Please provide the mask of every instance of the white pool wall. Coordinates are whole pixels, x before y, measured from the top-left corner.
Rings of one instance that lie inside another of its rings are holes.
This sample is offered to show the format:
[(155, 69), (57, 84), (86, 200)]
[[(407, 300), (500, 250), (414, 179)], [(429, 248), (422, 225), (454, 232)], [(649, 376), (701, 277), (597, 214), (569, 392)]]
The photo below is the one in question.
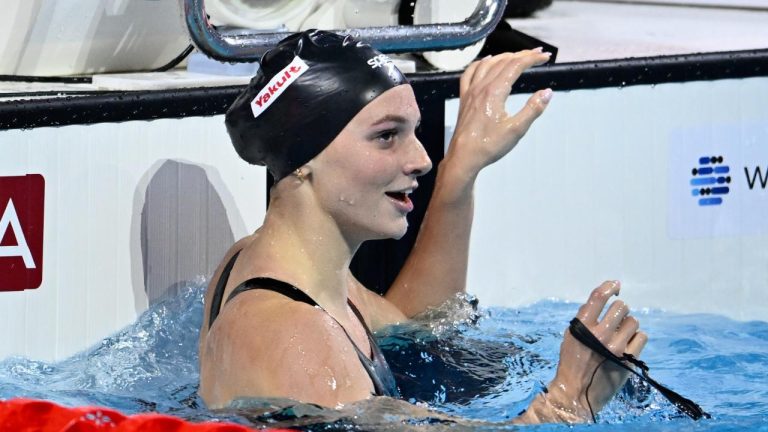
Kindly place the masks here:
[[(266, 174), (264, 168), (251, 166), (241, 160), (231, 146), (223, 124), (223, 116), (216, 116), (16, 130), (0, 131), (0, 176), (11, 176), (35, 173), (43, 175), (46, 181), (43, 278), (40, 288), (16, 292), (0, 292), (0, 359), (10, 355), (23, 355), (42, 360), (61, 359), (87, 347), (134, 321), (147, 307), (153, 292), (168, 289), (176, 282), (209, 276), (234, 238), (241, 238), (256, 228), (262, 219), (266, 205)], [(206, 206), (218, 199), (227, 217), (210, 218)], [(151, 206), (146, 205), (148, 184), (165, 173), (154, 194)], [(168, 184), (168, 176), (193, 180), (195, 184)], [(142, 227), (142, 212), (150, 212), (155, 221)], [(227, 232), (219, 238), (209, 237), (208, 232)], [(142, 228), (147, 241), (142, 252)], [(145, 261), (153, 268), (144, 268)]]
[[(670, 226), (691, 196), (676, 197), (676, 189), (687, 191), (689, 163), (673, 167), (682, 134), (736, 127), (743, 131), (732, 143), (759, 155), (751, 158), (768, 172), (768, 102), (768, 78), (556, 92), (548, 110), (511, 154), (482, 173), (476, 188), (476, 215), (470, 253), (469, 288), (485, 306), (523, 306), (548, 297), (582, 302), (592, 287), (609, 278), (623, 281), (622, 297), (636, 309), (659, 308), (685, 313), (715, 313), (739, 319), (768, 319), (768, 261), (765, 190), (753, 191), (746, 202), (734, 189), (725, 202), (762, 213), (740, 225), (697, 223), (706, 235), (670, 231)], [(40, 288), (18, 292), (0, 292), (0, 358), (18, 354), (45, 361), (64, 358), (93, 344), (130, 323), (149, 305), (180, 282), (208, 277), (231, 242), (258, 228), (266, 206), (266, 172), (240, 160), (229, 144), (221, 116), (0, 131), (0, 176), (43, 175), (46, 181), (43, 280)], [(446, 125), (455, 124), (457, 101), (446, 101)], [(510, 110), (522, 106), (527, 96), (517, 94), (509, 99)], [(719, 142), (702, 142), (702, 152), (718, 151)]]
[[(656, 308), (685, 313), (716, 313), (743, 320), (768, 320), (768, 190), (756, 187), (752, 191), (745, 187), (743, 165), (761, 166), (763, 175), (768, 176), (768, 77), (563, 92), (556, 92), (548, 109), (509, 156), (482, 172), (476, 187), (476, 214), (470, 252), (469, 290), (477, 295), (483, 305), (518, 307), (549, 297), (580, 302), (603, 280), (619, 279), (623, 285), (621, 297), (635, 309)], [(734, 181), (720, 208), (699, 208), (690, 194), (689, 175), (698, 154), (722, 153), (731, 164)], [(446, 103), (447, 136), (451, 134), (458, 108), (457, 99)], [(506, 105), (511, 113), (523, 106), (528, 95), (513, 95)]]

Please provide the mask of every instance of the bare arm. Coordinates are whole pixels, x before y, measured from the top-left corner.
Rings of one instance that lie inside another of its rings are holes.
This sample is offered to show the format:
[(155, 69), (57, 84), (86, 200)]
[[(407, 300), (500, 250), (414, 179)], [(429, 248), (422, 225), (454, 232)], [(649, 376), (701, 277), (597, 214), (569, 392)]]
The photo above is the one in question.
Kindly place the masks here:
[[(413, 250), (386, 297), (409, 317), (436, 305), (465, 290), (470, 236), (473, 215), (473, 187), (479, 172), (511, 151), (546, 107), (551, 95), (549, 90), (539, 91), (530, 98), (522, 110), (511, 116), (505, 111), (505, 102), (514, 82), (525, 69), (548, 60), (548, 56), (534, 50), (485, 59), (470, 66), (461, 78), (461, 102), (456, 130), (447, 154), (440, 166), (433, 196)], [(627, 371), (602, 364), (602, 357), (585, 347), (566, 331), (560, 351), (560, 359), (556, 375), (545, 392), (534, 399), (526, 412), (515, 419), (516, 423), (582, 422), (590, 420), (590, 410), (597, 411), (610, 400), (627, 379)], [(626, 352), (638, 356), (648, 337), (638, 330), (639, 322), (629, 315), (629, 307), (620, 301), (613, 302), (601, 320), (601, 315), (610, 297), (619, 294), (619, 283), (608, 281), (594, 290), (577, 315), (593, 334), (616, 355)]]
[(387, 298), (408, 316), (414, 316), (429, 307), (439, 305), (456, 294), (465, 291), (470, 237), (473, 215), (473, 187), (478, 174), (483, 168), (500, 159), (512, 149), (544, 110), (551, 94), (550, 90), (539, 91), (531, 97), (525, 107), (515, 115), (509, 115), (505, 109), (505, 102), (513, 84), (523, 71), (534, 65), (546, 62), (550, 55), (536, 51), (524, 51), (487, 58), (470, 65), (462, 76), (460, 84), (460, 107), (455, 134), (445, 158), (439, 166), (435, 189), (415, 244), (402, 270), (386, 294)]
[(205, 345), (201, 345), (201, 371), (200, 394), (209, 408), (223, 408), (235, 399), (243, 397), (287, 398), (306, 403), (312, 403), (332, 408), (371, 397), (373, 386), (343, 330), (328, 314), (321, 310), (268, 292), (251, 292), (239, 296), (227, 305), (227, 310), (215, 321)]

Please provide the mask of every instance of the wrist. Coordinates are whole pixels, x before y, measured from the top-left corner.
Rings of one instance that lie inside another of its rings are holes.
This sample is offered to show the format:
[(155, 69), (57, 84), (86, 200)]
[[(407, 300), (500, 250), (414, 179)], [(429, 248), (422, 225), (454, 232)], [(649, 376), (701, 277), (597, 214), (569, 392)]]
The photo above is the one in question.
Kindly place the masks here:
[(468, 178), (474, 179), (485, 166), (480, 159), (480, 152), (475, 144), (468, 139), (454, 135), (447, 149), (443, 162), (445, 162), (458, 172), (460, 172)]
[(447, 155), (440, 163), (438, 169), (434, 197), (438, 197), (447, 202), (457, 201), (466, 197), (471, 197), (474, 189), (474, 185), (477, 178), (478, 171), (472, 168), (457, 157), (451, 155)]
[(536, 396), (527, 410), (520, 415), (519, 422), (530, 424), (559, 423), (574, 424), (583, 423), (589, 420), (575, 411), (564, 405), (550, 395), (548, 391), (543, 391)]
[(555, 380), (553, 380), (549, 385), (545, 394), (547, 402), (552, 408), (562, 413), (578, 417), (580, 422), (589, 421), (592, 417), (584, 396), (578, 393), (574, 395), (574, 387)]

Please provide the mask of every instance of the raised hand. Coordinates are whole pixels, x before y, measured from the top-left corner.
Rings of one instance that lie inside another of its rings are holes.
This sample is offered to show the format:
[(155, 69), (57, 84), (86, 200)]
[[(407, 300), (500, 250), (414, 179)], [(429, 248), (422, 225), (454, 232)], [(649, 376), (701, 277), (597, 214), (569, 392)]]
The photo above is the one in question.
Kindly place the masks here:
[(446, 156), (461, 164), (466, 175), (475, 176), (481, 169), (500, 159), (513, 148), (545, 109), (552, 95), (551, 89), (541, 90), (533, 94), (522, 109), (513, 115), (506, 112), (505, 103), (514, 83), (524, 71), (533, 66), (545, 63), (550, 57), (550, 53), (545, 53), (540, 49), (498, 55), (474, 62), (466, 70), (460, 79), (460, 108), (454, 136)]

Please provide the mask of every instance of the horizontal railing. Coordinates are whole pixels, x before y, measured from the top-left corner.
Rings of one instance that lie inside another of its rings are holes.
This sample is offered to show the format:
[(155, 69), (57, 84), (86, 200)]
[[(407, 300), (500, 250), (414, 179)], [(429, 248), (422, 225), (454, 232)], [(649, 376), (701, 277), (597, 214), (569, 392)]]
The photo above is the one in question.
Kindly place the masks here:
[[(439, 23), (418, 25), (356, 28), (332, 31), (344, 34), (350, 34), (380, 50), (387, 53), (397, 53), (453, 49), (468, 46), (486, 37), (495, 27), (502, 18), (507, 0), (479, 0), (476, 8), (472, 15), (462, 22), (456, 23)], [(258, 33), (222, 32), (211, 24), (206, 14), (203, 0), (183, 0), (184, 16), (192, 41), (199, 51), (214, 59), (231, 62), (250, 62), (257, 61), (261, 55), (291, 33), (287, 32)]]

